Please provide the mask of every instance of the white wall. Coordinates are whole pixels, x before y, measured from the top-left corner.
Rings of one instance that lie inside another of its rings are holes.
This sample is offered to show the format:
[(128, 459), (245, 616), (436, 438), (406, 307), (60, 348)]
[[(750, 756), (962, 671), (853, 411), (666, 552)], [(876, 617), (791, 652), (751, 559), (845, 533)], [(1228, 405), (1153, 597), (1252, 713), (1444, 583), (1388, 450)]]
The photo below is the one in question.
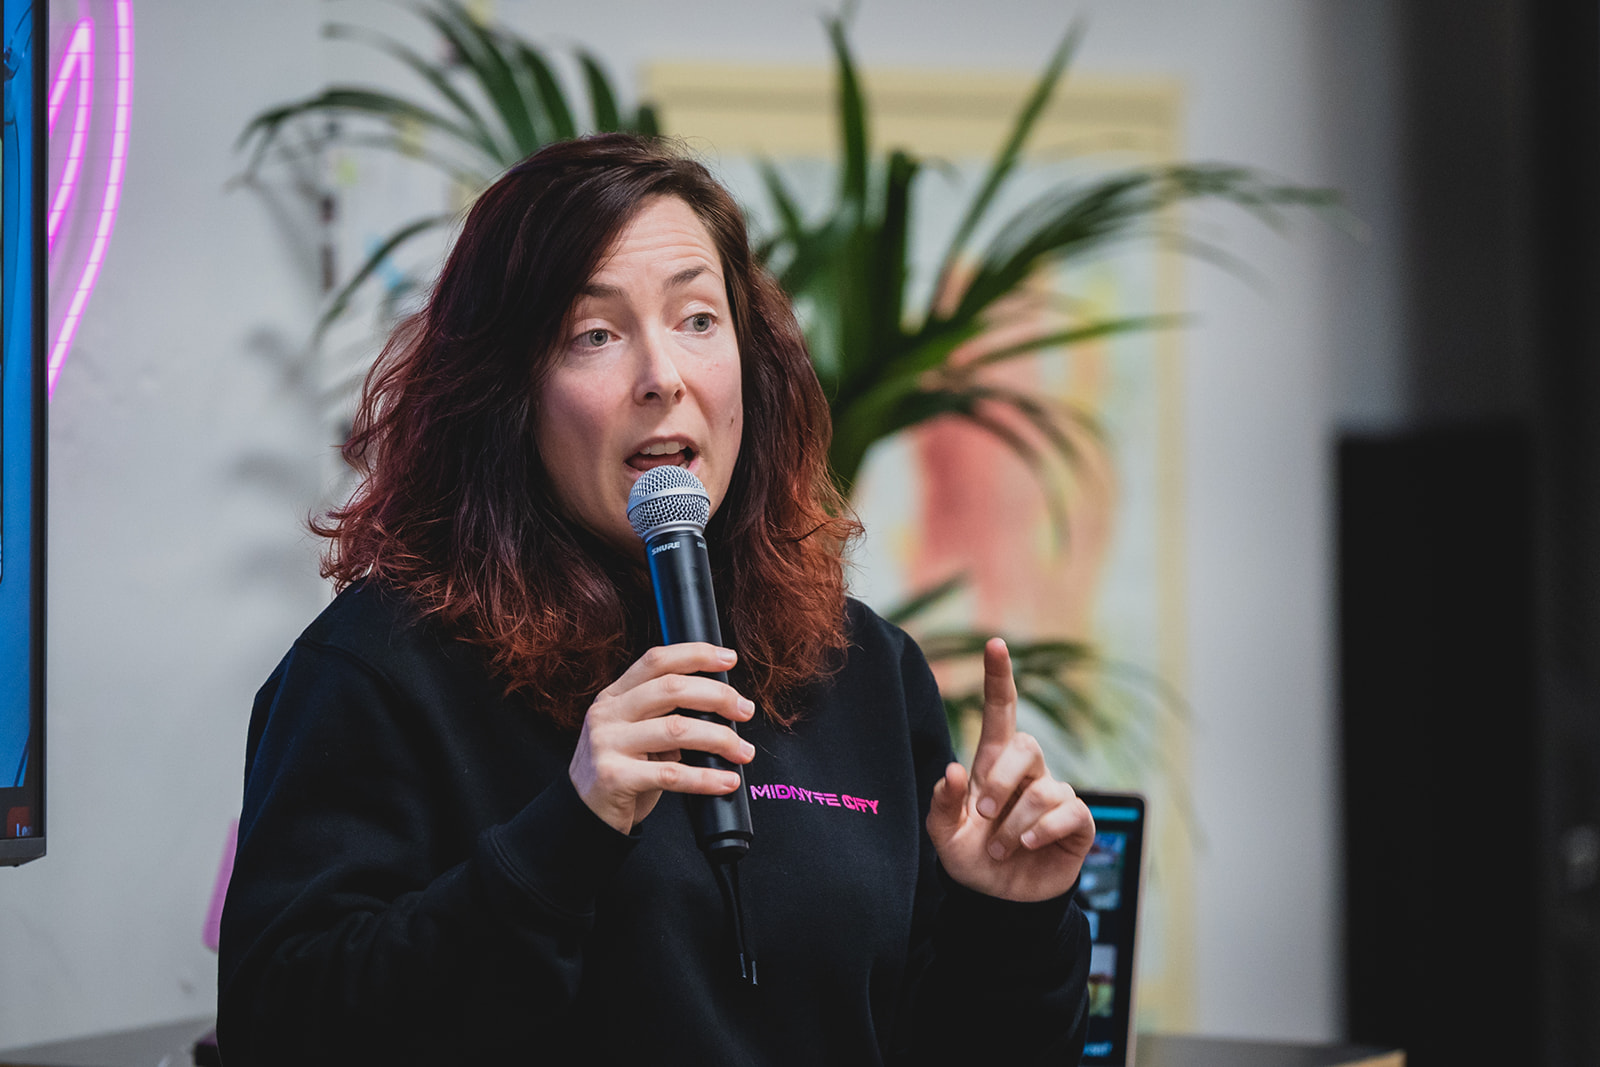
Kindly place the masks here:
[[(240, 164), (230, 146), (249, 114), (327, 81), (339, 52), (317, 37), (321, 18), (397, 8), (310, 0), (146, 0), (136, 5), (137, 69), (129, 171), (120, 226), (51, 411), (49, 845), (47, 859), (0, 875), (0, 1046), (203, 1014), (214, 1005), (214, 965), (199, 936), (227, 822), (237, 811), (244, 732), (253, 690), (325, 598), (302, 522), (333, 470), (304, 369), (294, 364), (314, 312), (314, 268), (256, 195), (223, 188)], [(1197, 267), (1187, 285), (1201, 322), (1188, 336), (1188, 557), (1194, 804), (1203, 843), (1197, 875), (1197, 1028), (1205, 1032), (1308, 1039), (1338, 1034), (1338, 869), (1332, 688), (1330, 439), (1338, 417), (1380, 422), (1396, 406), (1390, 369), (1397, 336), (1387, 145), (1386, 31), (1377, 1), (1286, 4), (1265, 0), (1108, 0), (1071, 6), (1037, 0), (934, 5), (916, 0), (864, 0), (852, 36), (863, 64), (1036, 71), (1074, 11), (1090, 16), (1082, 68), (1177, 77), (1188, 89), (1190, 157), (1248, 162), (1304, 182), (1342, 184), (1379, 234), (1362, 246), (1322, 225), (1295, 224), (1286, 239), (1230, 221), (1231, 244), (1269, 280), (1261, 290)], [(589, 43), (624, 77), (652, 58), (828, 62), (814, 0), (684, 0), (671, 4), (596, 0), (561, 6), (501, 0), (501, 14), (540, 37)], [(1371, 121), (1349, 121), (1351, 99)]]

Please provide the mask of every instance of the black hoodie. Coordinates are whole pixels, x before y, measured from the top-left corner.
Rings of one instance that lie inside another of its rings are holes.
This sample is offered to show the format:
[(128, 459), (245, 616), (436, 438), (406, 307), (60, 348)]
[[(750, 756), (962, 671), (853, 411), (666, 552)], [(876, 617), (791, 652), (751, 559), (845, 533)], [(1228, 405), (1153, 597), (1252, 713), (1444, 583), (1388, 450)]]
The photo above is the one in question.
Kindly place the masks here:
[(760, 984), (741, 982), (717, 885), (688, 825), (682, 796), (667, 793), (633, 835), (619, 834), (585, 807), (566, 774), (575, 743), (488, 672), (484, 651), (417, 619), (402, 597), (359, 583), (341, 594), (298, 640), (258, 694), (250, 727), (238, 851), (221, 929), (219, 1035), (226, 1064), (669, 1064), (1078, 1063), (1085, 1035), (1089, 933), (1070, 895), (1033, 905), (1000, 901), (958, 887), (942, 873), (923, 825), (934, 785), (953, 755), (941, 703), (923, 656), (908, 637), (854, 601), (849, 606), (850, 653), (842, 670), (806, 691), (802, 719), (786, 730), (757, 717), (740, 731), (758, 750), (747, 770), (756, 840), (739, 871)]

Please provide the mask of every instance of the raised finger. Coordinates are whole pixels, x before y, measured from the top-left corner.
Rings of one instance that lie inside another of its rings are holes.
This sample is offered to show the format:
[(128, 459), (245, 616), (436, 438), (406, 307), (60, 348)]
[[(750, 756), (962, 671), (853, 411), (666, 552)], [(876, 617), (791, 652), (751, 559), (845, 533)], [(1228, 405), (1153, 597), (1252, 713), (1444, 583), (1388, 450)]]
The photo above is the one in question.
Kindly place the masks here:
[(653, 647), (628, 667), (618, 679), (601, 692), (600, 696), (614, 696), (627, 692), (652, 679), (672, 674), (714, 673), (730, 669), (738, 659), (734, 650), (702, 642), (686, 642)]
[(979, 744), (980, 753), (992, 750), (1009, 742), (1016, 732), (1016, 711), (1017, 693), (1008, 649), (1003, 639), (996, 637), (987, 642), (984, 651), (984, 704)]
[(1018, 791), (1032, 781), (1049, 777), (1038, 742), (1029, 734), (1017, 734), (1010, 739), (992, 760), (981, 779), (976, 780), (976, 807), (979, 814), (988, 820), (1003, 816), (1007, 806)]

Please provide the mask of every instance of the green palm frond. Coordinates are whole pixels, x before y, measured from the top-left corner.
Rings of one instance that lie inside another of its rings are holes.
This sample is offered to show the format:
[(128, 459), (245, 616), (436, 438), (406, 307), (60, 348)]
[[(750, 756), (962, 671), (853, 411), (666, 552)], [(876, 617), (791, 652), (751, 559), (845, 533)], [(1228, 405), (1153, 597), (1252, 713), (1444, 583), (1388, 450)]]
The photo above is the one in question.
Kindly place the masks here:
[[(1191, 201), (1225, 202), (1278, 229), (1293, 210), (1334, 205), (1331, 191), (1298, 187), (1239, 166), (1186, 164), (1143, 167), (1058, 184), (1005, 218), (995, 219), (1038, 124), (1066, 75), (1084, 30), (1069, 27), (1039, 75), (943, 247), (931, 293), (919, 305), (908, 294), (917, 184), (926, 172), (953, 169), (898, 148), (878, 154), (872, 144), (871, 107), (848, 41), (846, 13), (825, 22), (836, 71), (839, 168), (828, 208), (810, 217), (778, 165), (758, 160), (760, 178), (775, 224), (755, 248), (800, 309), (814, 365), (832, 406), (834, 431), (829, 461), (837, 485), (848, 494), (874, 444), (940, 417), (962, 420), (998, 441), (1034, 473), (1057, 531), (1065, 530), (1066, 478), (1101, 431), (1091, 416), (1040, 393), (998, 382), (986, 371), (1012, 360), (1118, 336), (1182, 325), (1183, 316), (1150, 313), (1109, 317), (1067, 313), (1003, 343), (984, 340), (999, 325), (1017, 326), (1007, 302), (1044, 269), (1091, 262), (1122, 242), (1151, 239), (1213, 261), (1228, 262), (1227, 252), (1173, 226), (1167, 208)], [(569, 86), (540, 46), (506, 29), (479, 22), (459, 0), (433, 0), (406, 8), (432, 31), (448, 58), (435, 60), (383, 31), (339, 22), (324, 27), (329, 39), (374, 50), (414, 78), (424, 94), (415, 97), (362, 85), (337, 85), (261, 112), (245, 124), (236, 147), (247, 154), (246, 179), (272, 158), (300, 164), (332, 147), (405, 156), (440, 172), (472, 197), (502, 171), (544, 144), (599, 129), (657, 134), (658, 116), (648, 103), (625, 108), (597, 56), (574, 49), (577, 86)], [(1106, 738), (1138, 738), (1152, 723), (1150, 707), (1176, 709), (1182, 703), (1149, 674), (1103, 659), (1082, 642), (1009, 640), (1020, 693), (1081, 747)], [(397, 225), (330, 294), (316, 332), (338, 319), (398, 249), (455, 221), (453, 213), (433, 213)], [(966, 581), (960, 575), (914, 594), (885, 617), (916, 629)], [(935, 630), (920, 637), (932, 661), (980, 656), (986, 635)], [(981, 691), (946, 693), (946, 708), (954, 718), (981, 706)]]
[[(1332, 191), (1299, 187), (1235, 165), (1151, 165), (1061, 183), (996, 221), (996, 208), (1019, 168), (1035, 128), (1065, 77), (1084, 30), (1079, 23), (1069, 28), (1043, 68), (945, 245), (931, 294), (920, 307), (908, 303), (909, 236), (917, 181), (929, 165), (901, 148), (877, 155), (871, 141), (870, 110), (841, 16), (825, 23), (836, 66), (835, 94), (839, 149), (838, 177), (829, 209), (809, 218), (778, 165), (760, 160), (760, 176), (775, 224), (757, 250), (801, 310), (812, 358), (832, 407), (834, 430), (829, 459), (836, 482), (848, 495), (872, 447), (887, 438), (940, 418), (957, 418), (991, 436), (1033, 472), (1059, 536), (1066, 528), (1065, 472), (1079, 469), (1083, 445), (1101, 432), (1091, 417), (1040, 393), (998, 384), (983, 372), (1007, 361), (1113, 337), (1181, 326), (1184, 316), (1149, 313), (1043, 325), (1022, 339), (983, 347), (983, 336), (1009, 320), (1005, 303), (1045, 270), (1094, 261), (1123, 241), (1152, 240), (1214, 260), (1226, 254), (1172, 227), (1166, 209), (1181, 203), (1208, 200), (1233, 205), (1276, 229), (1292, 209), (1332, 207), (1338, 200)], [(1178, 706), (1157, 682), (1130, 684), (1134, 669), (1105, 663), (1081, 642), (1011, 640), (1019, 692), (1077, 741), (1113, 733), (1155, 705)], [(985, 634), (925, 633), (918, 637), (931, 660), (980, 656)], [(886, 616), (913, 626), (963, 583), (958, 577), (913, 595)], [(952, 716), (981, 707), (981, 691), (946, 694)]]
[(967, 574), (957, 574), (922, 591), (908, 600), (885, 611), (883, 615), (886, 621), (898, 626), (905, 626), (961, 589), (967, 581)]
[[(1153, 673), (1128, 663), (1103, 658), (1089, 643), (1060, 640), (1025, 641), (1007, 639), (1019, 698), (1055, 724), (1072, 757), (1102, 764), (1121, 780), (1139, 780), (1161, 762), (1161, 736), (1169, 729), (1181, 726), (1188, 710), (1182, 697)], [(978, 667), (989, 634), (935, 629), (917, 638), (930, 662)], [(943, 686), (941, 695), (953, 738), (972, 738), (982, 715), (983, 697), (981, 683), (962, 688)], [(953, 592), (958, 579), (946, 583), (946, 594)]]
[(1082, 37), (1082, 24), (1075, 24), (1067, 33), (1052, 56), (1023, 106), (1009, 135), (993, 161), (976, 195), (953, 234), (939, 271), (940, 291), (949, 285), (960, 264), (967, 242), (983, 220), (1001, 189), (1015, 169), (1035, 125), (1054, 93)]
[(470, 149), (483, 159), (494, 159), (500, 156), (500, 148), (483, 133), (442, 113), (385, 92), (360, 87), (334, 86), (302, 100), (271, 109), (253, 118), (240, 136), (237, 147), (243, 149), (254, 143), (250, 167), (257, 167), (288, 122), (309, 116), (326, 117), (357, 116), (381, 120), (391, 126), (409, 124), (439, 134), (459, 148)]
[(960, 301), (947, 317), (934, 313), (925, 318), (923, 332), (937, 334), (949, 323), (961, 326), (978, 319), (1047, 264), (1063, 266), (1102, 254), (1114, 243), (1156, 235), (1156, 223), (1165, 208), (1187, 201), (1214, 200), (1240, 207), (1272, 226), (1282, 226), (1284, 207), (1333, 207), (1337, 200), (1331, 191), (1289, 185), (1235, 166), (1176, 165), (1133, 169), (1079, 186), (1074, 184), (1050, 191), (1015, 213), (1002, 225), (977, 262), (963, 288)]
[(389, 35), (369, 28), (343, 23), (331, 23), (324, 27), (324, 36), (332, 40), (344, 40), (362, 44), (389, 55), (428, 84), (473, 131), (475, 142), (495, 159), (504, 154), (488, 122), (466, 94), (460, 91), (446, 69), (440, 65), (428, 61), (413, 49)]
[[(498, 174), (548, 142), (569, 139), (588, 130), (630, 130), (651, 135), (657, 132), (656, 112), (646, 104), (625, 112), (601, 62), (581, 49), (574, 54), (582, 76), (582, 93), (567, 89), (541, 47), (506, 29), (480, 22), (457, 0), (441, 0), (435, 5), (416, 4), (408, 9), (434, 31), (450, 58), (436, 61), (381, 30), (335, 22), (323, 28), (327, 37), (378, 51), (419, 80), (428, 96), (417, 99), (369, 86), (338, 85), (259, 113), (246, 124), (235, 147), (248, 153), (247, 174), (254, 174), (275, 150), (288, 158), (308, 151), (305, 144), (288, 144), (286, 134), (292, 128), (310, 121), (322, 130), (310, 142), (318, 151), (331, 147), (373, 149), (413, 158), (438, 170), (473, 196)], [(431, 215), (397, 225), (330, 295), (316, 328), (319, 335), (348, 309), (356, 293), (372, 281), (383, 261), (415, 238), (451, 223), (452, 215)]]
[[(1142, 712), (1144, 708), (1128, 708), (1096, 696), (1113, 676), (1128, 671), (1123, 665), (1105, 663), (1088, 643), (1049, 639), (1035, 642), (1008, 641), (1019, 696), (1059, 725), (1067, 736), (1079, 742), (1117, 737), (1127, 727), (1128, 710)], [(988, 635), (968, 632), (935, 632), (919, 636), (919, 643), (931, 662), (980, 661)], [(946, 691), (942, 696), (953, 734), (957, 736), (984, 707), (981, 685), (964, 690)], [(1137, 695), (1139, 702), (1158, 704), (1166, 697), (1155, 686)]]
[(404, 225), (382, 241), (370, 252), (352, 275), (333, 295), (316, 325), (319, 334), (346, 311), (353, 296), (377, 271), (382, 264), (398, 247), (424, 232), (449, 226), (454, 223), (456, 217), (453, 213), (425, 216)]
[[(972, 405), (951, 394), (944, 380), (930, 388), (924, 376), (968, 373), (1005, 360), (1120, 334), (1178, 325), (1180, 317), (1154, 314), (1098, 320), (1050, 330), (985, 354), (957, 353), (992, 327), (1001, 301), (1017, 292), (1042, 268), (1094, 259), (1115, 242), (1157, 235), (1163, 210), (1180, 202), (1207, 199), (1235, 204), (1272, 225), (1281, 225), (1287, 208), (1332, 206), (1335, 193), (1275, 181), (1247, 168), (1225, 165), (1155, 165), (1053, 188), (1004, 220), (970, 264), (968, 248), (1020, 163), (1030, 135), (1065, 74), (1083, 29), (1071, 27), (1050, 58), (952, 234), (933, 294), (922, 308), (907, 307), (908, 239), (914, 190), (924, 164), (902, 149), (873, 162), (868, 108), (842, 19), (830, 19), (826, 27), (837, 64), (836, 103), (840, 144), (839, 178), (832, 208), (821, 218), (807, 220), (777, 166), (763, 160), (760, 173), (778, 227), (759, 247), (780, 282), (808, 313), (805, 324), (816, 368), (834, 408), (835, 436), (831, 464), (841, 488), (852, 487), (867, 453), (876, 442), (943, 414), (966, 413)], [(1053, 415), (1055, 427), (1069, 430), (1078, 417), (1071, 412)], [(1070, 466), (1074, 452), (1064, 446), (1055, 451)], [(1071, 441), (1071, 433), (1050, 433), (1051, 442)]]

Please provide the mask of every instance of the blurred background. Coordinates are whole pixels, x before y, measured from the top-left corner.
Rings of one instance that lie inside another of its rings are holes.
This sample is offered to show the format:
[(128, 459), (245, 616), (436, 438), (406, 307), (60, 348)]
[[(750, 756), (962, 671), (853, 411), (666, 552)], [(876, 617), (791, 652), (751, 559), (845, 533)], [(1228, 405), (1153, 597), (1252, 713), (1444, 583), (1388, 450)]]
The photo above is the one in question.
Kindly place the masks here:
[[(1162, 572), (1150, 657), (1132, 656), (1181, 693), (1156, 759), (1114, 781), (1176, 795), (1163, 894), (1141, 963), (1161, 987), (1146, 1025), (1221, 1036), (1405, 1044), (1415, 1062), (1600, 1063), (1600, 723), (1600, 448), (1590, 411), (1599, 410), (1600, 6), (1528, 0), (1302, 0), (988, 0), (984, 3), (861, 0), (848, 35), (865, 78), (996, 78), (1028, 85), (1075, 18), (1086, 30), (1068, 77), (1159, 102), (1167, 158), (1239, 163), (1305, 186), (1339, 189), (1347, 215), (1291, 211), (1278, 231), (1234, 212), (1184, 209), (1183, 225), (1226, 248), (1248, 273), (1185, 256), (1150, 310), (1193, 313), (1160, 352), (1159, 506), (1144, 517)], [(200, 935), (240, 792), (245, 729), (255, 688), (329, 596), (304, 519), (348, 489), (337, 457), (342, 383), (372, 345), (375, 311), (363, 307), (313, 342), (330, 270), (348, 272), (386, 227), (458, 205), (450, 184), (369, 157), (328, 155), (256, 171), (235, 144), (254, 115), (341, 81), (414, 88), (391, 61), (321, 31), (330, 20), (381, 28), (435, 55), (427, 27), (398, 5), (357, 0), (133, 0), (132, 92), (120, 213), (50, 404), (48, 857), (0, 875), (0, 1044), (12, 1045), (207, 1014), (215, 1007), (215, 964)], [(738, 66), (831, 75), (825, 7), (785, 0), (588, 1), (579, 6), (500, 0), (468, 7), (564, 55), (579, 44), (598, 57), (626, 101)], [(767, 219), (747, 146), (675, 125), (665, 106), (662, 124), (690, 140)], [(860, 504), (874, 529), (903, 517), (892, 450), (862, 478), (886, 487)], [(52, 38), (85, 16), (113, 25), (111, 0), (55, 0)], [(904, 584), (870, 546), (855, 579), (864, 595)], [(804, 188), (810, 149), (792, 150)], [(1141, 293), (1137, 265), (1117, 283)]]

